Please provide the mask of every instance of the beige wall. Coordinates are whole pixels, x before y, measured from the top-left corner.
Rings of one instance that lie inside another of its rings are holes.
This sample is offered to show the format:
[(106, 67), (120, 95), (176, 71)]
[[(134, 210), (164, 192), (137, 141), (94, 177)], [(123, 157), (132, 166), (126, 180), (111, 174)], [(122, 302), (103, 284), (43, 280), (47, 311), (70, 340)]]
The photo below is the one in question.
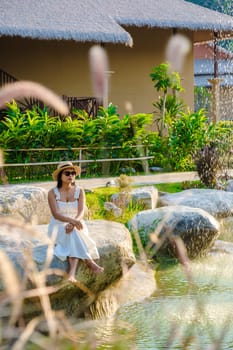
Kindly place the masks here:
[[(93, 96), (89, 70), (88, 51), (92, 44), (90, 43), (78, 43), (71, 41), (50, 41), (16, 38), (0, 37), (0, 67), (12, 75), (19, 79), (36, 81), (41, 83), (52, 89), (58, 93), (70, 96)], [(121, 115), (126, 112), (124, 104), (128, 101), (132, 103), (134, 113), (145, 112), (150, 112), (154, 109), (152, 104), (156, 99), (156, 92), (151, 81), (150, 74), (153, 66), (157, 65), (165, 60), (164, 53), (167, 41), (172, 32), (168, 30), (144, 28), (127, 28), (134, 39), (134, 46), (131, 48), (118, 44), (106, 44), (105, 47), (109, 57), (110, 71), (113, 71), (110, 77), (110, 88), (109, 101), (118, 106), (118, 110)], [(186, 59), (181, 76), (183, 85), (185, 90), (182, 96), (187, 104), (193, 109), (193, 88), (194, 84), (193, 69), (193, 52), (191, 52)], [(192, 33), (188, 32), (189, 37), (192, 38)]]
[[(150, 112), (154, 109), (152, 104), (156, 99), (157, 94), (150, 77), (151, 72), (153, 67), (165, 61), (165, 50), (167, 42), (171, 34), (171, 30), (146, 29), (142, 28), (141, 29), (127, 29), (134, 39), (134, 44), (133, 48), (127, 48), (120, 46), (107, 45), (106, 47), (109, 53), (111, 68), (114, 72), (111, 77), (111, 91), (110, 96), (113, 102), (116, 100), (120, 110), (125, 112), (125, 102), (130, 101), (133, 106), (133, 112)], [(186, 103), (193, 109), (194, 98), (193, 89), (194, 84), (193, 69), (193, 54), (190, 53), (186, 61), (181, 75), (182, 79), (182, 84), (185, 90), (181, 97), (185, 99)]]

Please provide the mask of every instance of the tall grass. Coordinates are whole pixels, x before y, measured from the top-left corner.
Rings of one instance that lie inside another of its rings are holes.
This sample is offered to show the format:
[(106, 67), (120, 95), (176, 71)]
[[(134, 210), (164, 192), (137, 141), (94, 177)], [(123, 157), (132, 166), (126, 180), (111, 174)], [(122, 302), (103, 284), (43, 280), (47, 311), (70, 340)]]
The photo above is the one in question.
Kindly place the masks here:
[[(50, 301), (50, 294), (54, 293), (58, 287), (52, 286), (47, 286), (46, 281), (48, 274), (55, 273), (63, 276), (64, 272), (59, 270), (51, 271), (50, 266), (53, 252), (52, 245), (49, 245), (46, 259), (42, 270), (38, 270), (34, 261), (30, 247), (24, 250), (24, 278), (20, 279), (11, 260), (4, 250), (0, 248), (0, 272), (2, 287), (0, 294), (0, 308), (1, 330), (0, 349), (20, 350), (25, 349), (84, 349), (135, 349), (133, 329), (127, 324), (113, 324), (110, 340), (103, 337), (95, 338), (93, 330), (95, 326), (76, 320), (68, 319), (63, 312), (53, 310)], [(67, 113), (67, 108), (54, 94), (40, 86), (26, 82), (20, 82), (1, 90), (0, 95), (0, 107), (5, 105), (7, 101), (23, 96), (32, 96), (37, 97), (52, 105), (62, 113)], [(26, 240), (37, 239), (41, 240), (41, 236), (28, 224), (19, 222), (7, 217), (0, 216), (0, 229), (8, 235), (13, 240), (20, 242), (19, 237)], [(180, 237), (171, 237), (168, 231), (167, 238), (176, 246), (177, 258), (183, 268), (191, 290), (194, 284), (185, 247)], [(41, 313), (32, 317), (25, 314), (25, 305), (30, 298), (39, 302), (41, 307)], [(171, 349), (179, 331), (179, 324), (174, 323), (167, 336), (166, 349)], [(225, 324), (222, 331), (209, 346), (209, 350), (221, 349), (221, 345), (229, 325)], [(135, 239), (141, 259), (147, 264), (147, 250), (142, 245), (135, 227)], [(192, 331), (188, 334), (181, 334), (181, 349), (189, 349), (190, 338), (196, 335)], [(100, 203), (92, 202), (93, 218), (99, 217), (97, 206), (102, 204), (104, 199), (100, 198)], [(7, 183), (4, 173), (4, 161), (1, 153), (0, 162), (1, 176), (3, 183)], [(197, 297), (196, 303), (197, 315), (203, 312), (203, 306)], [(141, 208), (129, 207), (129, 211), (122, 220), (128, 220), (129, 216), (133, 214), (132, 210), (140, 210)], [(102, 84), (100, 95), (103, 99), (107, 89), (102, 86), (106, 80), (102, 79)], [(158, 247), (164, 242), (156, 241), (156, 246)], [(99, 321), (106, 329), (106, 323)], [(84, 332), (83, 324), (88, 330)], [(98, 77), (98, 70), (94, 73)], [(153, 239), (159, 235), (155, 233)], [(116, 137), (116, 133), (110, 136)], [(104, 71), (101, 66), (100, 71)]]

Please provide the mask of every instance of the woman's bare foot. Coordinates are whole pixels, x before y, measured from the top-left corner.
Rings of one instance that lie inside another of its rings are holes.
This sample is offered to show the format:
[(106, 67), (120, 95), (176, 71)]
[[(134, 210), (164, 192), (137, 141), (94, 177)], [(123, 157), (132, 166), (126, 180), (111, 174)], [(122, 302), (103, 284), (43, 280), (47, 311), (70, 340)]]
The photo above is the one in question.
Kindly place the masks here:
[(104, 270), (104, 268), (98, 265), (92, 267), (92, 271), (97, 274), (100, 273), (102, 273)]
[(69, 276), (68, 279), (68, 281), (72, 283), (76, 283), (77, 281), (75, 277), (73, 276)]
[(97, 273), (102, 273), (104, 270), (104, 268), (95, 263), (93, 260), (89, 260), (87, 261), (86, 262), (87, 265), (94, 273), (99, 274)]

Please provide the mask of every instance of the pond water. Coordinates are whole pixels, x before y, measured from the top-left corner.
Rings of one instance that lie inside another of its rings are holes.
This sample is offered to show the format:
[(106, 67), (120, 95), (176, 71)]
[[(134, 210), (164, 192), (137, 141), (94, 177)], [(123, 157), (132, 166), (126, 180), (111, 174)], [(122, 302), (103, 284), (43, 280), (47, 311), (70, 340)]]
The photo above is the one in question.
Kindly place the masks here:
[(191, 287), (186, 274), (181, 265), (174, 265), (157, 271), (157, 277), (158, 291), (149, 299), (141, 303), (132, 304), (124, 307), (118, 312), (117, 319), (128, 323), (134, 331), (134, 342), (135, 348), (139, 350), (144, 349), (210, 349), (211, 344), (221, 341), (221, 345), (218, 349), (233, 349), (233, 324), (231, 321), (233, 318), (233, 255), (229, 254), (212, 254), (206, 258), (198, 261), (191, 262), (191, 272), (193, 283)]

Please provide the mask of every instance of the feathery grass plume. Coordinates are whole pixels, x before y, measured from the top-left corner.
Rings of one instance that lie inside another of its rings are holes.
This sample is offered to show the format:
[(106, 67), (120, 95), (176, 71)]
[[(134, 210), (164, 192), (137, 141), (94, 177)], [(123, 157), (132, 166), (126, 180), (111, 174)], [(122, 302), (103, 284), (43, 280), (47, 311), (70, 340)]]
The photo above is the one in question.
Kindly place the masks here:
[[(27, 270), (28, 276), (32, 282), (34, 284), (38, 287), (36, 288), (42, 289), (46, 288), (46, 275), (45, 271), (43, 271), (39, 272), (35, 263), (33, 259), (33, 257), (30, 250), (29, 249), (25, 249), (25, 255), (27, 260), (27, 264), (26, 268)], [(51, 306), (49, 297), (47, 293), (43, 293), (39, 295), (38, 294), (43, 311), (46, 320), (48, 325), (50, 336), (53, 339), (55, 339), (57, 327), (56, 323), (57, 323), (55, 316), (55, 312), (53, 311)]]
[(163, 228), (164, 228), (164, 224), (167, 220), (169, 218), (169, 214), (167, 214), (164, 218), (158, 225), (156, 229), (153, 233), (150, 234), (150, 238), (151, 242), (155, 244), (156, 250), (157, 252), (161, 247), (167, 238), (168, 239), (175, 249), (176, 255), (179, 261), (182, 265), (188, 279), (190, 287), (191, 286), (193, 285), (193, 281), (192, 276), (190, 269), (190, 264), (185, 245), (181, 237), (175, 236), (172, 233), (172, 227), (167, 227), (166, 230), (165, 234), (160, 237), (160, 233)]
[[(48, 327), (51, 339), (55, 339), (55, 336), (57, 328), (57, 321), (54, 312), (51, 308), (49, 297), (49, 294), (55, 292), (57, 288), (55, 287), (46, 287), (46, 280), (47, 276), (52, 270), (43, 269), (40, 273), (33, 259), (31, 248), (24, 248), (24, 255), (26, 263), (23, 267), (25, 272), (26, 279), (31, 281), (35, 287), (34, 289), (26, 290), (26, 283), (19, 282), (18, 277), (12, 264), (9, 260), (5, 253), (0, 250), (0, 257), (1, 267), (0, 271), (2, 276), (3, 283), (10, 300), (9, 301), (12, 305), (12, 309), (9, 322), (11, 325), (15, 324), (21, 315), (22, 307), (22, 301), (27, 298), (38, 297), (40, 300), (43, 313), (48, 325)], [(44, 243), (48, 243), (48, 238), (35, 230), (30, 226), (24, 223), (17, 222), (11, 218), (4, 217), (0, 217), (0, 224), (8, 229), (9, 235), (13, 237), (16, 242), (26, 241), (30, 241), (33, 239), (38, 239)], [(50, 256), (46, 260), (45, 267), (51, 259), (51, 252), (48, 248), (48, 253)]]
[(22, 333), (20, 334), (18, 339), (12, 347), (11, 350), (22, 350), (24, 349), (27, 342), (35, 330), (36, 326), (39, 324), (42, 319), (42, 317), (36, 317), (29, 322)]
[[(36, 332), (36, 328), (42, 321), (46, 321), (50, 338), (46, 337), (45, 346), (41, 344), (42, 348), (47, 349), (46, 343), (50, 342), (50, 346), (54, 347), (58, 334), (66, 339), (67, 335), (67, 330), (71, 330), (67, 320), (63, 314), (53, 311), (50, 303), (49, 294), (55, 292), (60, 287), (47, 287), (46, 283), (47, 275), (53, 273), (64, 275), (64, 271), (57, 270), (49, 268), (52, 257), (52, 250), (50, 244), (49, 246), (43, 270), (39, 272), (33, 258), (30, 243), (33, 239), (37, 239), (44, 243), (48, 243), (48, 237), (43, 235), (35, 230), (32, 226), (9, 217), (0, 217), (0, 225), (6, 229), (16, 242), (28, 241), (28, 248), (24, 248), (25, 266), (25, 279), (20, 282), (15, 269), (5, 252), (0, 250), (0, 273), (4, 288), (4, 292), (1, 293), (1, 306), (7, 305), (7, 310), (4, 309), (5, 314), (9, 319), (9, 325), (4, 331), (4, 336), (5, 340), (12, 341), (17, 338), (16, 342), (12, 345), (11, 349), (18, 350), (24, 349), (26, 344), (29, 339), (35, 338), (35, 344), (42, 335)], [(6, 103), (14, 99), (18, 99), (24, 97), (34, 97), (39, 99), (56, 110), (63, 115), (67, 115), (69, 112), (67, 105), (63, 100), (50, 90), (39, 84), (27, 81), (22, 81), (9, 84), (0, 90), (0, 109), (5, 107)], [(42, 310), (42, 315), (29, 321), (26, 326), (22, 324), (23, 320), (22, 309), (24, 299), (38, 297), (40, 301)], [(0, 175), (4, 184), (6, 181), (3, 170), (4, 164), (2, 151), (0, 149)], [(27, 279), (31, 280), (35, 287), (27, 291)], [(90, 294), (89, 289), (81, 285), (80, 288)], [(22, 328), (18, 329), (15, 326), (18, 321)]]
[(166, 60), (170, 63), (172, 71), (176, 71), (180, 73), (182, 70), (184, 62), (186, 56), (189, 52), (191, 48), (191, 43), (189, 39), (185, 36), (181, 34), (173, 34), (175, 35), (171, 36), (169, 40), (167, 45), (165, 54), (166, 56)]
[(137, 246), (139, 252), (140, 258), (144, 263), (147, 263), (147, 255), (143, 247), (138, 230), (137, 219), (134, 217), (132, 220), (132, 231), (134, 235)]
[(174, 244), (176, 250), (176, 254), (179, 261), (182, 265), (189, 282), (189, 285), (192, 286), (193, 284), (193, 280), (192, 275), (190, 269), (190, 262), (188, 257), (186, 248), (184, 243), (180, 236), (172, 236), (170, 239), (171, 244)]
[(98, 45), (95, 45), (90, 48), (89, 52), (89, 56), (90, 70), (93, 89), (95, 95), (98, 99), (100, 104), (102, 104), (106, 108), (108, 104), (108, 70), (109, 72), (108, 63), (108, 59), (107, 54), (104, 48)]
[(223, 345), (224, 339), (225, 338), (227, 334), (226, 333), (230, 331), (230, 326), (232, 322), (230, 316), (229, 316), (224, 323), (224, 325), (221, 330), (219, 337), (209, 346), (205, 349), (208, 350), (221, 350), (223, 349)]
[(133, 106), (131, 102), (129, 101), (125, 101), (125, 109), (127, 114), (133, 114)]
[(5, 107), (5, 103), (12, 101), (13, 99), (17, 99), (27, 97), (33, 97), (37, 98), (53, 108), (63, 115), (68, 115), (69, 111), (67, 104), (59, 96), (49, 89), (38, 83), (33, 82), (29, 81), (20, 81), (5, 85), (4, 87), (0, 89), (0, 109)]
[(173, 321), (172, 323), (171, 321), (171, 326), (168, 333), (168, 338), (166, 339), (166, 343), (164, 344), (164, 348), (167, 349), (172, 349), (174, 342), (178, 337), (180, 334), (180, 327), (178, 323)]
[[(74, 330), (73, 326), (65, 316), (63, 312), (57, 310), (56, 316), (58, 323), (56, 338), (54, 341), (47, 337), (46, 333), (46, 328), (44, 328), (44, 320), (43, 316), (36, 317), (29, 322), (24, 329), (23, 332), (18, 335), (17, 340), (11, 349), (12, 350), (24, 350), (27, 343), (30, 340), (31, 343), (37, 346), (41, 349), (47, 350), (48, 349), (59, 349), (68, 348), (68, 343), (64, 340), (68, 340), (76, 343), (80, 338), (80, 334)], [(38, 331), (36, 327), (39, 327), (42, 326), (43, 332)], [(62, 342), (65, 341), (65, 344)]]
[(171, 213), (167, 213), (164, 217), (158, 224), (154, 232), (150, 233), (150, 241), (152, 242), (148, 244), (150, 249), (151, 243), (156, 245), (155, 246), (155, 252), (157, 252), (163, 244), (167, 238), (169, 240), (172, 234), (172, 228), (170, 227), (166, 227), (165, 235), (164, 233), (161, 237), (160, 234), (161, 232), (165, 225), (165, 224), (169, 218), (170, 214)]
[(1, 279), (5, 288), (8, 298), (5, 298), (6, 302), (11, 302), (12, 304), (12, 308), (10, 317), (9, 324), (14, 324), (21, 310), (22, 302), (22, 298), (20, 297), (21, 291), (21, 283), (18, 277), (14, 267), (12, 263), (5, 252), (2, 250), (0, 250), (0, 271)]

